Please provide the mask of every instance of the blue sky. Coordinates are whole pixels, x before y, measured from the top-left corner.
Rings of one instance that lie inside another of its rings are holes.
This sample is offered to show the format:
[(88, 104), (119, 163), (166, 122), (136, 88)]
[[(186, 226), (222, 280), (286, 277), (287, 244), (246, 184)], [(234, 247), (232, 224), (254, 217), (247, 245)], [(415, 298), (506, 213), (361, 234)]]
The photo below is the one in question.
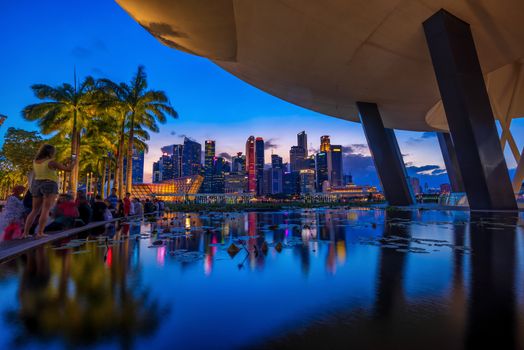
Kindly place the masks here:
[[(6, 128), (13, 126), (28, 129), (36, 129), (36, 125), (22, 119), (20, 113), (24, 106), (36, 101), (30, 90), (31, 84), (42, 83), (54, 85), (72, 81), (75, 65), (79, 78), (88, 75), (122, 81), (128, 81), (139, 64), (145, 65), (151, 88), (165, 90), (181, 117), (163, 125), (159, 134), (152, 135), (149, 153), (146, 157), (146, 180), (150, 177), (151, 165), (160, 155), (160, 146), (181, 142), (181, 136), (186, 135), (202, 143), (206, 139), (216, 139), (218, 153), (225, 152), (231, 154), (244, 150), (245, 141), (249, 135), (261, 136), (275, 146), (267, 149), (266, 158), (273, 152), (288, 159), (289, 149), (296, 141), (296, 134), (304, 129), (308, 135), (308, 142), (313, 150), (318, 148), (320, 135), (330, 135), (333, 144), (348, 146), (345, 168), (353, 173), (358, 183), (377, 183), (370, 161), (368, 149), (359, 146), (366, 142), (360, 125), (315, 113), (280, 100), (245, 83), (205, 59), (180, 52), (163, 46), (126, 14), (113, 0), (52, 0), (40, 1), (18, 0), (0, 2), (0, 18), (2, 50), (0, 56), (0, 68), (3, 82), (0, 86), (0, 114), (8, 115), (8, 119), (0, 131), (0, 144)], [(444, 166), (436, 138), (429, 134), (400, 131), (397, 133), (400, 147), (411, 173), (426, 169), (427, 173)], [(423, 176), (432, 186), (447, 181), (446, 176)]]

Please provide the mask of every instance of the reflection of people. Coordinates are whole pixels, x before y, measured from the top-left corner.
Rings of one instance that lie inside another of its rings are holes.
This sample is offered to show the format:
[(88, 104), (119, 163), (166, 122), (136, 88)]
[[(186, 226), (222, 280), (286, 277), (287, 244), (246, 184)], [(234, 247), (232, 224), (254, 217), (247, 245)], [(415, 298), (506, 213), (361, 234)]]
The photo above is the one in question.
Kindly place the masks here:
[(69, 165), (66, 165), (56, 162), (54, 158), (56, 151), (54, 146), (47, 144), (43, 144), (39, 150), (33, 162), (34, 175), (34, 179), (31, 185), (31, 193), (33, 197), (32, 210), (26, 221), (24, 231), (23, 238), (27, 237), (30, 229), (37, 216), (40, 215), (39, 222), (39, 228), (36, 237), (43, 237), (43, 231), (49, 215), (49, 212), (57, 197), (58, 191), (58, 177), (57, 170), (67, 171), (71, 171), (74, 166), (76, 159), (72, 159)]
[(21, 199), (20, 198), (25, 188), (19, 185), (14, 187), (13, 192), (7, 199), (4, 209), (0, 214), (0, 240), (7, 240), (17, 238), (21, 235), (22, 231), (23, 219), (25, 208)]

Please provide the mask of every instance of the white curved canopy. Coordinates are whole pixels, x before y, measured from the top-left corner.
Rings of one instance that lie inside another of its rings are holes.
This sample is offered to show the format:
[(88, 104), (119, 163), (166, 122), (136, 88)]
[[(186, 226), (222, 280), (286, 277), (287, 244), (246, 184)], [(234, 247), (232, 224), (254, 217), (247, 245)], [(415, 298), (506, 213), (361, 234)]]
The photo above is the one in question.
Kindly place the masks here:
[[(421, 24), (442, 7), (471, 25), (483, 71), (489, 80), (489, 92), (496, 115), (510, 110), (516, 116), (524, 116), (524, 89), (515, 74), (515, 67), (524, 57), (524, 0), (256, 0), (116, 0), (130, 15), (159, 40), (168, 46), (208, 58), (223, 68), (252, 85), (290, 102), (318, 112), (352, 121), (359, 121), (355, 101), (374, 102), (378, 104), (386, 127), (411, 130), (447, 129), (437, 85)], [(517, 91), (511, 109), (511, 91)], [(514, 89), (516, 81), (519, 89)]]

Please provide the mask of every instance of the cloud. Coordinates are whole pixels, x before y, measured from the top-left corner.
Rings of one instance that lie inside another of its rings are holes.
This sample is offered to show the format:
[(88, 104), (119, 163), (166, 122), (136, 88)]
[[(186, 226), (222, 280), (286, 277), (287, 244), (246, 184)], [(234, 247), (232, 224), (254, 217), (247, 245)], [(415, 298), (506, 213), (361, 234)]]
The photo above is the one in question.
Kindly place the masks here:
[(348, 154), (361, 154), (368, 153), (369, 151), (368, 146), (364, 144), (350, 144), (352, 145), (347, 145), (342, 147), (342, 152), (347, 155)]
[(441, 174), (446, 172), (445, 169), (441, 169), (440, 166), (436, 165), (427, 165), (419, 166), (409, 165), (405, 167), (408, 173), (408, 174), (419, 175), (423, 174), (426, 175), (430, 175), (434, 174), (436, 175)]
[(422, 136), (420, 137), (423, 139), (427, 139), (434, 138), (436, 137), (436, 133), (434, 132), (423, 132)]
[(223, 158), (229, 161), (231, 161), (232, 156), (228, 153), (227, 152), (223, 152), (218, 155), (218, 156)]
[(175, 136), (176, 134), (176, 132), (175, 131), (171, 131), (170, 134), (171, 136)]
[(80, 59), (85, 59), (90, 57), (98, 52), (107, 52), (108, 50), (106, 45), (101, 39), (97, 39), (88, 45), (78, 45), (74, 47), (71, 51), (71, 53), (75, 58)]
[(426, 140), (436, 138), (436, 133), (434, 132), (423, 132), (420, 137), (411, 137), (405, 142), (408, 144), (417, 144), (426, 141)]
[(275, 139), (274, 138), (270, 138), (264, 142), (264, 150), (267, 150), (274, 149), (278, 148), (278, 144), (275, 143)]
[(87, 48), (81, 46), (77, 46), (72, 49), (71, 54), (75, 57), (80, 59), (84, 59), (90, 57), (92, 54), (91, 50), (90, 50)]

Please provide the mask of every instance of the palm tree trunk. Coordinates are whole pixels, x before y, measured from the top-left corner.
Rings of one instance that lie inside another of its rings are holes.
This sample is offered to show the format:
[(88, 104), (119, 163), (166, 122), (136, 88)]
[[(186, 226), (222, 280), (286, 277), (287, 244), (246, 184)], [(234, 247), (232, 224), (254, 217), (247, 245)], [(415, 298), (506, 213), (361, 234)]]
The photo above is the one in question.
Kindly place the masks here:
[(107, 181), (106, 194), (106, 198), (109, 197), (110, 193), (111, 186), (111, 182), (112, 172), (111, 173), (112, 167), (111, 162), (109, 159), (108, 166), (108, 174)]
[(107, 158), (104, 158), (102, 173), (101, 190), (101, 195), (102, 199), (105, 199), (105, 186), (104, 188), (106, 181), (107, 161)]
[(132, 160), (133, 152), (134, 130), (134, 111), (131, 116), (131, 120), (129, 134), (128, 142), (127, 157), (126, 180), (126, 193), (131, 193), (132, 187)]
[(71, 175), (71, 181), (70, 188), (73, 198), (76, 198), (78, 184), (79, 176), (79, 168), (80, 150), (80, 146), (81, 140), (80, 131), (77, 131), (76, 134), (75, 152), (72, 154), (76, 154), (76, 161), (75, 165), (72, 170)]
[[(73, 126), (71, 136), (71, 155), (72, 157), (75, 153), (76, 155), (77, 133), (76, 121), (77, 119), (77, 114), (76, 109), (74, 113)], [(70, 181), (69, 182), (69, 189), (72, 193), (74, 188), (76, 194), (76, 187), (73, 187), (73, 183), (77, 183), (76, 182), (74, 178), (75, 174), (75, 168), (78, 168), (78, 162), (69, 174)]]
[(123, 199), (123, 185), (124, 181), (123, 176), (124, 154), (125, 140), (125, 113), (122, 113), (122, 122), (118, 147), (117, 153), (117, 161), (115, 167), (115, 182), (118, 187), (118, 197)]

